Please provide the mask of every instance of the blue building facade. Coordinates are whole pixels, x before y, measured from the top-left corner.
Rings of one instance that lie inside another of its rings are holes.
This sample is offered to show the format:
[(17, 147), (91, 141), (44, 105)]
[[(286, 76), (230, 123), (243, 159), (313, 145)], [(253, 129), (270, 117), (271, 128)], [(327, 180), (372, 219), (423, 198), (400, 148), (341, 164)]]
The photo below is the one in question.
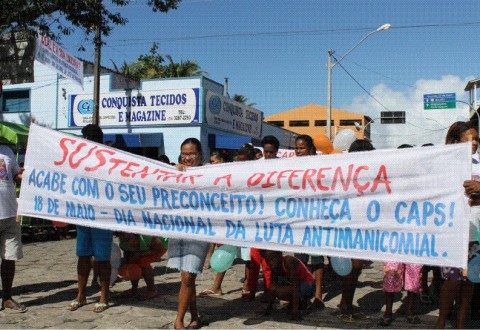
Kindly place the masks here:
[[(294, 146), (295, 133), (263, 122), (263, 113), (256, 109), (234, 101), (224, 95), (224, 85), (202, 76), (196, 77), (133, 81), (103, 67), (100, 79), (100, 123), (105, 135), (105, 141), (113, 141), (116, 147), (141, 155), (155, 158), (162, 154), (167, 155), (172, 162), (177, 162), (180, 146), (184, 139), (191, 137), (198, 138), (202, 143), (206, 161), (210, 150), (215, 148), (238, 149), (243, 143), (251, 142), (258, 146), (263, 136), (274, 135), (279, 139), (282, 148), (288, 149)], [(93, 109), (93, 72), (91, 63), (84, 63), (84, 71), (83, 86), (58, 74), (55, 70), (38, 62), (33, 61), (33, 82), (4, 85), (0, 101), (0, 121), (28, 124), (33, 120), (40, 125), (80, 136), (81, 128), (91, 122)]]

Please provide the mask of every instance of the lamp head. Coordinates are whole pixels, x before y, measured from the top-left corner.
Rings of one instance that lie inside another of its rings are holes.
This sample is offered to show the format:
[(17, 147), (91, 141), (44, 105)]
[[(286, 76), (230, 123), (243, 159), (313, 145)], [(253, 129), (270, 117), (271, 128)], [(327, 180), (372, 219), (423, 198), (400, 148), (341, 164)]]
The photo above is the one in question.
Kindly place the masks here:
[(358, 122), (354, 122), (355, 128), (359, 131), (363, 128), (362, 125), (361, 126)]
[(383, 26), (378, 27), (376, 31), (378, 32), (380, 31), (387, 30), (391, 28), (391, 24), (387, 23), (385, 24), (381, 25)]

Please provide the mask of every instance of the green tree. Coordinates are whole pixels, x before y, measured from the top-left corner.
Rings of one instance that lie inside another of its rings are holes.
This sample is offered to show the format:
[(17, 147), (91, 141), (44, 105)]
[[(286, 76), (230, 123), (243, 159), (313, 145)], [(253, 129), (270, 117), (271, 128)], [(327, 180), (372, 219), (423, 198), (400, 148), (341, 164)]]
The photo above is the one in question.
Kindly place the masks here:
[(151, 48), (149, 54), (140, 55), (137, 60), (128, 65), (129, 71), (132, 77), (139, 80), (142, 79), (151, 79), (158, 78), (162, 77), (163, 70), (163, 66), (164, 58), (158, 52), (158, 44), (154, 42)]
[(130, 67), (126, 61), (124, 61), (121, 67), (118, 67), (116, 63), (112, 60), (111, 61), (115, 71), (127, 77), (133, 78), (132, 74), (130, 72)]
[[(38, 30), (56, 39), (60, 38), (61, 35), (68, 35), (76, 28), (80, 29), (86, 34), (87, 38), (95, 34), (95, 27), (98, 26), (103, 36), (108, 36), (113, 28), (118, 25), (125, 25), (128, 20), (117, 12), (113, 12), (111, 8), (128, 6), (132, 0), (110, 0), (111, 4), (108, 8), (102, 0), (0, 0), (0, 34), (12, 31)], [(181, 0), (147, 0), (147, 5), (155, 12), (167, 12), (171, 9), (176, 9)]]
[[(202, 71), (198, 63), (190, 60), (185, 61), (175, 62), (169, 54), (164, 57), (157, 52), (159, 47), (157, 43), (154, 42), (148, 54), (140, 55), (137, 60), (129, 64), (125, 63), (119, 68), (113, 61), (114, 70), (124, 75), (138, 80), (145, 79), (163, 78), (182, 77), (187, 77), (203, 75), (208, 75), (206, 72)], [(164, 64), (166, 58), (168, 63)]]
[(247, 103), (249, 99), (244, 96), (245, 95), (238, 94), (234, 94), (234, 96), (232, 98), (234, 101), (247, 105), (247, 106), (252, 107), (256, 105), (256, 103)]
[(164, 68), (163, 76), (164, 78), (171, 77), (186, 77), (204, 75), (208, 74), (205, 72), (200, 70), (200, 67), (198, 63), (190, 60), (182, 61), (179, 63), (174, 62), (170, 55), (166, 55), (166, 57), (169, 62)]

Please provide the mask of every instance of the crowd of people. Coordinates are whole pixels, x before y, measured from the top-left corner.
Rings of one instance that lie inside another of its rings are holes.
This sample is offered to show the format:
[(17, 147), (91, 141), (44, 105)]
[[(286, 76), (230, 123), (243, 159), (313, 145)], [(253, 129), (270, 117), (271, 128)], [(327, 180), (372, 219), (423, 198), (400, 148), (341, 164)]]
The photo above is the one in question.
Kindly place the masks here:
[[(223, 295), (222, 282), (226, 272), (218, 272), (211, 286), (206, 288), (197, 295), (196, 278), (204, 270), (210, 268), (210, 260), (218, 244), (185, 239), (165, 239), (129, 233), (119, 233), (120, 246), (125, 256), (118, 275), (131, 282), (132, 287), (122, 294), (126, 296), (136, 296), (141, 277), (146, 282), (146, 290), (141, 299), (152, 299), (158, 295), (154, 282), (154, 274), (151, 263), (157, 261), (168, 251), (168, 267), (180, 271), (177, 314), (174, 324), (174, 329), (198, 329), (203, 325), (197, 306), (197, 296)], [(287, 310), (292, 320), (298, 320), (303, 310), (313, 309), (322, 310), (325, 306), (323, 300), (324, 273), (331, 265), (326, 255), (290, 254), (251, 247), (241, 249), (238, 256), (245, 261), (245, 273), (240, 298), (247, 303), (259, 298), (267, 307), (257, 314), (268, 315), (271, 311), (273, 303), (278, 299), (289, 304)], [(422, 303), (431, 304), (437, 300), (429, 294), (428, 272), (433, 270), (432, 293), (438, 299), (439, 313), (435, 328), (443, 328), (454, 304), (458, 305), (456, 327), (463, 328), (470, 308), (472, 308), (471, 317), (479, 317), (479, 305), (470, 303), (474, 294), (480, 299), (478, 284), (473, 285), (463, 269), (400, 263), (393, 260), (384, 263), (383, 289), (385, 296), (385, 312), (376, 325), (387, 328), (394, 321), (392, 308), (395, 292), (407, 290), (407, 306), (405, 316), (408, 323), (417, 324), (422, 322), (414, 310), (418, 294)], [(27, 311), (27, 307), (13, 299), (11, 291), (15, 272), (15, 262), (22, 258), (21, 231), (16, 212), (15, 182), (21, 182), (22, 173), (11, 150), (6, 146), (0, 145), (0, 238), (2, 292), (2, 308), (22, 313)], [(87, 304), (86, 288), (91, 270), (94, 269), (94, 284), (98, 276), (100, 296), (93, 309), (94, 313), (101, 313), (109, 308), (109, 289), (111, 282), (111, 262), (113, 231), (77, 226), (76, 244), (78, 288), (76, 297), (68, 304), (67, 309), (73, 312)], [(217, 164), (229, 162), (255, 161), (262, 157), (265, 161), (276, 158), (280, 145), (278, 139), (273, 136), (265, 136), (261, 142), (263, 151), (250, 144), (243, 144), (233, 157), (224, 151), (214, 150), (210, 152), (209, 164)], [(351, 271), (341, 277), (341, 299), (337, 318), (345, 322), (351, 323), (367, 316), (353, 308), (353, 300), (365, 260), (351, 259)], [(188, 138), (181, 144), (177, 167), (181, 171), (203, 165), (204, 157), (202, 146), (197, 138)], [(470, 122), (456, 122), (448, 129), (445, 144), (472, 142), (472, 155), (476, 155), (478, 146), (478, 131)], [(313, 139), (307, 135), (299, 135), (295, 142), (295, 153), (297, 157), (317, 155)], [(464, 181), (464, 188), (475, 215), (480, 204), (480, 181), (472, 179)], [(99, 143), (103, 142), (103, 132), (97, 125), (88, 125), (82, 130), (83, 138)], [(370, 151), (375, 147), (367, 140), (355, 140), (347, 152)], [(470, 231), (469, 259), (480, 255), (475, 229)], [(263, 276), (263, 294), (257, 297), (260, 268)], [(473, 173), (480, 165), (478, 157), (472, 157)], [(167, 157), (162, 156), (161, 161), (171, 163)], [(189, 322), (185, 321), (187, 311), (190, 315)], [(412, 146), (402, 144), (401, 148)]]

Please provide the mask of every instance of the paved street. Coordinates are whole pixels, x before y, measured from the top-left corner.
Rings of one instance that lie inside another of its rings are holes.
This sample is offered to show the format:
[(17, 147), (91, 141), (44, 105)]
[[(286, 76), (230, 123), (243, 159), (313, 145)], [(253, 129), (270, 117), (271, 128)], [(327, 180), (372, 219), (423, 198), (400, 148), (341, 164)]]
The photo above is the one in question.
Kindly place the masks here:
[[(76, 295), (76, 272), (75, 239), (68, 240), (25, 243), (24, 248), (25, 258), (17, 263), (17, 271), (14, 286), (15, 297), (28, 306), (29, 310), (26, 314), (13, 314), (8, 311), (0, 311), (0, 328), (33, 328), (86, 329), (101, 328), (131, 329), (172, 328), (176, 312), (179, 274), (166, 269), (166, 259), (154, 264), (156, 285), (160, 294), (157, 298), (146, 301), (139, 301), (134, 298), (118, 298), (119, 293), (131, 287), (129, 282), (118, 282), (112, 289), (111, 308), (100, 314), (96, 314), (91, 311), (99, 293), (93, 289), (89, 290), (88, 304), (75, 312), (66, 311), (65, 307)], [(335, 328), (376, 328), (376, 321), (382, 315), (383, 301), (381, 263), (372, 263), (365, 267), (360, 278), (360, 284), (355, 297), (355, 303), (369, 318), (365, 320), (357, 320), (353, 323), (343, 323), (335, 315), (340, 298), (340, 282), (330, 272), (326, 274), (325, 295), (326, 308), (321, 311), (311, 311), (299, 322), (291, 322), (285, 311), (277, 304), (274, 312), (269, 317), (255, 317), (254, 312), (264, 306), (258, 301), (246, 303), (240, 299), (241, 289), (241, 279), (244, 273), (244, 264), (236, 264), (227, 273), (223, 287), (224, 295), (198, 298), (198, 304), (203, 320), (209, 323), (205, 328), (232, 329), (242, 328), (247, 329), (272, 328), (290, 329)], [(418, 302), (417, 307), (422, 323), (414, 326), (407, 323), (401, 313), (403, 296), (397, 295), (394, 306), (395, 318), (391, 328), (432, 328), (438, 312), (435, 306), (426, 306)], [(197, 278), (197, 292), (209, 287), (213, 281), (215, 272), (209, 270)], [(468, 322), (467, 328), (480, 328), (480, 321)], [(144, 283), (141, 279), (140, 288), (144, 287)], [(447, 324), (450, 329), (453, 324)]]

